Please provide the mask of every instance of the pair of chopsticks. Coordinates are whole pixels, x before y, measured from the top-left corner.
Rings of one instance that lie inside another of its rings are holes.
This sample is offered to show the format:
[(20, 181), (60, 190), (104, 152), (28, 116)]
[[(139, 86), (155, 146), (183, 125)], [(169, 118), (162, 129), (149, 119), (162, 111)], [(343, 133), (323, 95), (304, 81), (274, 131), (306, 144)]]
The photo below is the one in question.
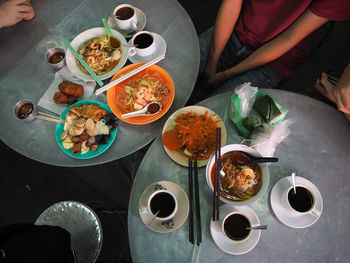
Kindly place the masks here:
[(157, 63), (163, 59), (165, 58), (165, 54), (162, 55), (133, 70), (119, 78), (104, 86), (97, 90), (96, 90), (95, 94), (98, 95), (112, 87), (127, 79), (136, 74), (147, 68), (152, 65)]
[(212, 220), (215, 221), (219, 221), (219, 210), (220, 190), (220, 182), (221, 158), (221, 128), (216, 128), (216, 137), (215, 158), (215, 165), (214, 182), (213, 201), (213, 205)]
[(79, 61), (89, 73), (101, 87), (103, 86), (103, 82), (102, 81), (94, 72), (83, 59), (77, 52), (70, 44), (68, 40), (67, 39), (63, 37), (62, 40), (64, 43), (70, 50)]
[(38, 115), (35, 116), (35, 118), (37, 118), (53, 122), (59, 123), (63, 123), (66, 121), (58, 117), (47, 113), (41, 112), (39, 110)]
[[(189, 215), (190, 213), (189, 226), (189, 240), (193, 245), (194, 243), (194, 217), (196, 218), (197, 238), (197, 245), (199, 246), (202, 241), (201, 221), (200, 210), (199, 196), (198, 177), (197, 164), (197, 160), (194, 161), (194, 166), (193, 168), (193, 163), (191, 159), (189, 159), (189, 194), (190, 208)], [(195, 204), (193, 201), (193, 176), (192, 169), (194, 172), (194, 179), (195, 199)], [(193, 212), (193, 208), (195, 208), (195, 215)]]

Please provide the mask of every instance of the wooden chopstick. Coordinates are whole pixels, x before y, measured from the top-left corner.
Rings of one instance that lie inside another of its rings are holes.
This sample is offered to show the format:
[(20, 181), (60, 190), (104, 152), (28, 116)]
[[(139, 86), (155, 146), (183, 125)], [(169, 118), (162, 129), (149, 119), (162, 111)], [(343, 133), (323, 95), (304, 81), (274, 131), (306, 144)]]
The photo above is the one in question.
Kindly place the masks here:
[(190, 204), (189, 215), (190, 216), (189, 221), (189, 240), (193, 245), (194, 241), (194, 237), (193, 218), (193, 186), (192, 167), (192, 161), (189, 157), (189, 163), (188, 167), (189, 175), (189, 200)]
[(63, 120), (59, 117), (54, 115), (48, 114), (50, 113), (46, 113), (39, 111), (38, 110), (38, 114), (39, 114), (50, 117), (50, 118), (54, 118), (59, 120)]
[(215, 155), (214, 179), (213, 200), (213, 205), (212, 220), (214, 221), (218, 221), (219, 219), (219, 205), (220, 193), (220, 189), (219, 185), (221, 164), (220, 165), (221, 149), (221, 128), (217, 128), (216, 130), (216, 134)]
[(34, 116), (37, 118), (58, 123), (64, 123), (65, 121), (59, 117), (57, 116), (52, 115), (48, 113), (46, 113), (39, 111), (37, 116)]
[(54, 118), (49, 117), (38, 115), (34, 117), (36, 118), (43, 119), (49, 121), (59, 123), (63, 123), (66, 121), (62, 120), (61, 120)]
[(197, 160), (195, 160), (194, 163), (194, 173), (195, 191), (195, 197), (196, 205), (195, 203), (196, 211), (197, 230), (197, 245), (199, 246), (202, 241), (201, 221), (200, 211), (199, 192), (198, 179)]
[(220, 179), (221, 161), (221, 128), (218, 128), (218, 166), (217, 179), (217, 183), (216, 200), (216, 206), (217, 208), (216, 213), (217, 211), (216, 219), (219, 220), (219, 210), (220, 192)]

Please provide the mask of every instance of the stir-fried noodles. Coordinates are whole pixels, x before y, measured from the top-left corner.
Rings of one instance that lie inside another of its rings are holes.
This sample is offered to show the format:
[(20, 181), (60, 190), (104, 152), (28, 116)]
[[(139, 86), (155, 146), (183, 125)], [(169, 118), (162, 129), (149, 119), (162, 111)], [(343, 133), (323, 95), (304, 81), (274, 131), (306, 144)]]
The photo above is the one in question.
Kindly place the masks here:
[[(102, 35), (104, 36), (99, 36), (91, 39), (85, 42), (78, 50), (79, 55), (81, 56), (88, 65), (95, 73), (99, 75), (104, 74), (112, 70), (118, 63), (121, 57), (121, 48), (113, 49), (109, 44), (107, 35)], [(86, 73), (88, 73), (87, 71), (81, 64), (77, 59), (76, 62), (80, 70)]]

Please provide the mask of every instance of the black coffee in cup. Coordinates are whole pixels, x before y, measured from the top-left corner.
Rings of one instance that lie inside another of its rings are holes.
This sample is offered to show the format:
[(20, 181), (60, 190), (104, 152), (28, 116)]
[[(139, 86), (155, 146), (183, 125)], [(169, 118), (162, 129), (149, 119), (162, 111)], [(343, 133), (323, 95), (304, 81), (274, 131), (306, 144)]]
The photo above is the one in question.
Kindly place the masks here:
[(119, 9), (118, 9), (115, 14), (115, 17), (116, 15), (117, 19), (122, 20), (126, 20), (131, 18), (134, 14), (134, 9), (133, 9), (129, 7), (123, 7)]
[(289, 190), (288, 195), (288, 201), (292, 208), (299, 212), (305, 212), (309, 211), (312, 207), (314, 202), (314, 199), (312, 195), (309, 190), (303, 187), (297, 185), (296, 189), (296, 193), (294, 193), (294, 189), (292, 188)]
[(152, 45), (152, 44), (154, 40), (152, 35), (148, 33), (141, 33), (135, 37), (133, 42), (136, 47), (136, 48), (141, 49), (147, 48)]
[(245, 239), (249, 234), (251, 230), (246, 228), (251, 226), (249, 221), (244, 215), (240, 214), (233, 214), (229, 216), (225, 219), (224, 226), (224, 230), (227, 236), (231, 239), (235, 241), (239, 241)]
[(159, 211), (157, 217), (164, 218), (170, 216), (173, 212), (175, 208), (175, 201), (173, 196), (168, 193), (164, 192), (160, 192), (160, 193), (155, 194), (152, 198), (150, 202), (150, 208), (152, 213), (155, 214)]

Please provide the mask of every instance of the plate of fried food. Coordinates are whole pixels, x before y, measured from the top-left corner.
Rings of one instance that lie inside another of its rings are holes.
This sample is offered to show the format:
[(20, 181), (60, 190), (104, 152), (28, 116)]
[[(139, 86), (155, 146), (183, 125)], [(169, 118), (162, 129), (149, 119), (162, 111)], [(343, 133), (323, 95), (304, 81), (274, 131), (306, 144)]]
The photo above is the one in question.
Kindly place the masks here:
[(62, 113), (60, 117), (65, 120), (65, 123), (57, 123), (55, 133), (57, 143), (64, 153), (74, 158), (81, 159), (89, 159), (98, 156), (107, 150), (111, 145), (115, 139), (117, 132), (117, 118), (110, 110), (108, 106), (98, 101), (90, 100), (84, 100), (73, 104)]
[[(107, 96), (108, 104), (114, 114), (121, 120), (128, 123), (139, 125), (151, 123), (162, 117), (169, 109), (173, 102), (175, 95), (175, 87), (171, 77), (164, 69), (156, 65), (151, 65), (151, 66), (120, 83), (107, 90)], [(122, 118), (122, 114), (130, 113), (135, 111), (142, 110), (145, 106), (152, 102), (157, 102), (161, 105), (160, 109), (156, 114), (148, 116), (138, 116), (127, 118)], [(145, 63), (135, 63), (125, 67), (118, 72), (111, 80), (112, 81), (143, 65)]]
[[(123, 67), (127, 60), (128, 56), (128, 49), (126, 46), (127, 43), (124, 37), (118, 31), (111, 29), (114, 38), (119, 39), (120, 46), (116, 48), (111, 47), (109, 43), (107, 33), (105, 27), (98, 27), (89, 29), (81, 33), (72, 40), (71, 45), (100, 79), (103, 80), (111, 77), (119, 70)], [(67, 66), (74, 75), (85, 81), (94, 80), (87, 71), (75, 57), (69, 49), (67, 51), (66, 60)]]
[(198, 167), (205, 166), (215, 150), (216, 138), (216, 128), (221, 127), (221, 146), (225, 145), (227, 136), (225, 125), (219, 116), (213, 111), (205, 107), (199, 106), (189, 106), (180, 109), (173, 113), (168, 119), (163, 127), (162, 136), (162, 143), (166, 152), (173, 161), (183, 166), (188, 166), (188, 159), (197, 160)]

